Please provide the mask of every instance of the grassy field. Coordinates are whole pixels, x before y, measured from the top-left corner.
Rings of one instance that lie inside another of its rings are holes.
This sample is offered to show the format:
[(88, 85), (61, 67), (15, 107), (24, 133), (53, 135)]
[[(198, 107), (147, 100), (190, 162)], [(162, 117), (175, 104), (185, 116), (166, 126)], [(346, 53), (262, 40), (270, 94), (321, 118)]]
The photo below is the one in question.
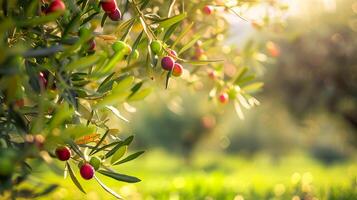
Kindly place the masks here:
[[(303, 154), (296, 153), (278, 160), (274, 160), (265, 155), (257, 155), (249, 159), (236, 156), (229, 156), (221, 154), (202, 154), (205, 156), (195, 156), (190, 167), (181, 159), (158, 150), (147, 153), (136, 161), (117, 167), (118, 172), (126, 173), (140, 177), (143, 181), (136, 184), (119, 184), (103, 176), (102, 181), (129, 200), (165, 200), (176, 200), (180, 199), (189, 200), (241, 200), (245, 199), (294, 200), (328, 200), (350, 200), (357, 199), (357, 186), (356, 182), (357, 172), (357, 161), (352, 161), (326, 166), (314, 160)], [(101, 199), (114, 199), (102, 189), (94, 180), (88, 181), (80, 180), (87, 193), (83, 194), (75, 187), (69, 178), (64, 179), (51, 173), (41, 175), (49, 182), (60, 183), (61, 187), (54, 192), (48, 197), (41, 199), (88, 199), (92, 200)]]

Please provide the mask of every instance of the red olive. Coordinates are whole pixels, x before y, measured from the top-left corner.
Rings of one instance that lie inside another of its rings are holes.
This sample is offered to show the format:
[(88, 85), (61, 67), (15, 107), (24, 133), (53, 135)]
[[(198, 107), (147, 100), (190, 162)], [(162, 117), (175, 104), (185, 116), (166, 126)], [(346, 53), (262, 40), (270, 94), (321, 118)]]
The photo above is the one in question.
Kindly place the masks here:
[(169, 71), (173, 69), (175, 62), (173, 58), (169, 56), (166, 56), (162, 58), (161, 63), (162, 68)]
[(100, 3), (103, 10), (108, 13), (114, 12), (117, 8), (117, 5), (115, 0), (102, 0), (104, 1), (100, 1), (102, 2)]
[(178, 77), (182, 75), (183, 70), (183, 66), (181, 64), (177, 63), (175, 63), (173, 68), (172, 75), (176, 77)]
[(207, 15), (211, 15), (213, 13), (213, 9), (212, 6), (207, 5), (202, 8), (203, 13)]
[(223, 104), (224, 104), (228, 103), (229, 99), (229, 97), (227, 93), (223, 93), (219, 95), (219, 101)]
[(62, 161), (66, 161), (66, 160), (70, 159), (71, 155), (71, 152), (69, 148), (65, 146), (61, 146), (61, 147), (56, 148), (56, 151), (55, 152), (58, 159)]
[(121, 13), (119, 9), (118, 8), (113, 11), (114, 12), (107, 13), (109, 18), (114, 21), (119, 21), (121, 18)]
[(66, 7), (62, 0), (54, 0), (49, 6), (46, 11), (46, 13), (51, 13), (59, 11), (63, 11), (67, 8)]
[(80, 173), (83, 179), (90, 180), (92, 177), (93, 179), (94, 174), (94, 170), (95, 171), (92, 165), (91, 165), (87, 163), (83, 164), (80, 168)]

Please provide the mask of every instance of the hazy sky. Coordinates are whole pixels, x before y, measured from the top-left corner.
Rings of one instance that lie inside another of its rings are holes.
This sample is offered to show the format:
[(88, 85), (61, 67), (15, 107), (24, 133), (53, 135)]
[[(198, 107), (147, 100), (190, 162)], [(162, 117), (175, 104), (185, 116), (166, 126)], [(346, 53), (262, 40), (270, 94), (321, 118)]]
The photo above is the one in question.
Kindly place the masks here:
[[(286, 3), (289, 7), (288, 13), (287, 11), (285, 15), (279, 17), (285, 18), (290, 17), (307, 17), (318, 10), (326, 12), (334, 12), (336, 8), (336, 0), (280, 0), (280, 2)], [(230, 44), (234, 43), (240, 46), (250, 37), (253, 30), (249, 22), (247, 22), (232, 14), (226, 16), (228, 20), (231, 24), (231, 28), (229, 36), (226, 40), (226, 44)], [(265, 7), (256, 7), (256, 8), (248, 10), (244, 12), (244, 18), (251, 20), (255, 20), (260, 19), (264, 16), (266, 12), (270, 12), (270, 16), (276, 16), (280, 14), (275, 12), (274, 10), (270, 10)]]

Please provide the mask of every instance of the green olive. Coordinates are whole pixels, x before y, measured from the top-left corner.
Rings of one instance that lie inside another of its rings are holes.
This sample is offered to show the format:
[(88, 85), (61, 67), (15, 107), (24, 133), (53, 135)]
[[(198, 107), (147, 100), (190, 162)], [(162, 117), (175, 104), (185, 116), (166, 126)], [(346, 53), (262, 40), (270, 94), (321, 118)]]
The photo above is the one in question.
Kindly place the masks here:
[(154, 40), (156, 41), (152, 41), (150, 45), (151, 50), (156, 54), (159, 54), (160, 53), (162, 49), (162, 45), (160, 41)]
[(119, 52), (125, 49), (128, 51), (129, 54), (131, 51), (131, 47), (129, 45), (122, 41), (118, 41), (112, 44), (112, 48), (115, 52)]
[(95, 170), (98, 170), (100, 167), (101, 163), (101, 159), (98, 157), (92, 157), (89, 162), (90, 164), (91, 165), (92, 165)]

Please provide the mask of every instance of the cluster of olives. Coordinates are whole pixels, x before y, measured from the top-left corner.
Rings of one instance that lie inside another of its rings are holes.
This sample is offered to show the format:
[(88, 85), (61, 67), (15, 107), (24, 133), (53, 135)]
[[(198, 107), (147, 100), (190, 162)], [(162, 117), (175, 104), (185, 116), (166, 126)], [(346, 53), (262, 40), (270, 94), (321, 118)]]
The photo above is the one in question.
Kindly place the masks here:
[[(183, 71), (183, 67), (180, 63), (176, 62), (178, 57), (177, 52), (171, 49), (168, 51), (168, 55), (164, 56), (161, 60), (161, 65), (163, 69), (168, 71), (172, 71), (172, 75), (178, 77), (182, 75)], [(152, 52), (157, 55), (161, 55), (163, 50), (163, 49), (162, 45), (160, 41), (155, 40), (150, 43), (150, 47)]]
[[(92, 179), (95, 173), (95, 170), (98, 170), (100, 167), (101, 163), (101, 159), (98, 157), (93, 157), (88, 161), (90, 162), (80, 162), (79, 164), (80, 174), (83, 179), (88, 180)], [(66, 146), (61, 146), (56, 148), (55, 153), (58, 159), (62, 161), (66, 161), (70, 159), (72, 154), (70, 148), (69, 148)]]

